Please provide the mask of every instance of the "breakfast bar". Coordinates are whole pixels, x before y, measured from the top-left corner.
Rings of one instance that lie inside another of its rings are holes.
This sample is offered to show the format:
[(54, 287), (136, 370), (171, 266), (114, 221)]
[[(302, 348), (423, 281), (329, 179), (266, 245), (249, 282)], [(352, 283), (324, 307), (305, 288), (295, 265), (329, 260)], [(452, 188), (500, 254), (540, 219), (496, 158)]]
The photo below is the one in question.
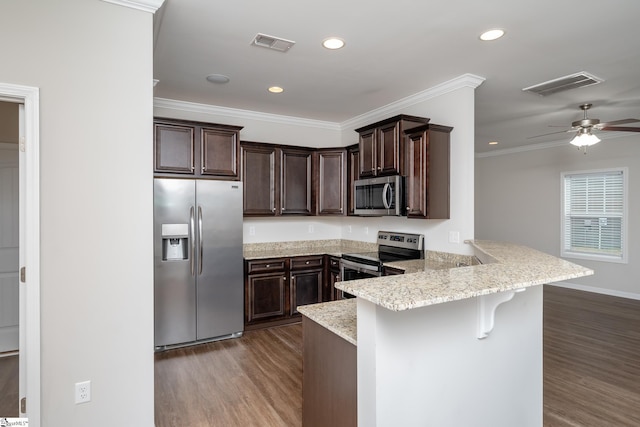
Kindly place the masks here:
[[(542, 426), (542, 285), (589, 275), (594, 271), (573, 263), (520, 245), (482, 240), (465, 242), (473, 247), (479, 265), (416, 269), (417, 261), (402, 261), (388, 264), (395, 269), (406, 269), (406, 274), (336, 283), (336, 287), (356, 297), (355, 301), (338, 301), (299, 307), (303, 320), (306, 359), (310, 336), (316, 336), (317, 327), (351, 346), (356, 353), (354, 366), (357, 395), (357, 420), (342, 425), (382, 426), (472, 426), (479, 427)], [(318, 378), (313, 378), (315, 367), (305, 362), (303, 393), (303, 421), (308, 408), (317, 397), (308, 386)], [(324, 383), (332, 372), (329, 368), (322, 373)]]

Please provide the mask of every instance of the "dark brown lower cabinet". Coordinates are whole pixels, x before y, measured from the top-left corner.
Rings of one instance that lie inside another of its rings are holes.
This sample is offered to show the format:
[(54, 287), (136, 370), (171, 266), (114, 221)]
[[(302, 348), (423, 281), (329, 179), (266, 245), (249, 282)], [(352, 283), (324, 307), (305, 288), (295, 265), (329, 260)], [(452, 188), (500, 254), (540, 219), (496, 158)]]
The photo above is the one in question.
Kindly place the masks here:
[(318, 303), (323, 301), (324, 274), (325, 267), (323, 255), (285, 258), (276, 258), (257, 260), (249, 260), (245, 262), (245, 329), (250, 329), (300, 321), (300, 315), (297, 310), (297, 306)]
[(322, 292), (323, 274), (322, 269), (317, 270), (294, 272), (291, 273), (291, 280), (290, 284), (291, 288), (291, 315), (298, 314), (297, 307), (301, 305), (313, 304), (322, 302)]
[(303, 426), (308, 427), (353, 427), (357, 426), (357, 347), (313, 321), (303, 316)]
[(247, 273), (245, 282), (245, 324), (281, 319), (288, 313), (287, 259), (265, 259), (267, 260), (249, 261), (245, 264)]
[(341, 299), (341, 292), (335, 288), (335, 283), (340, 280), (340, 266), (339, 264), (340, 258), (331, 256), (327, 256), (327, 274), (324, 287), (323, 294), (323, 301), (331, 301)]

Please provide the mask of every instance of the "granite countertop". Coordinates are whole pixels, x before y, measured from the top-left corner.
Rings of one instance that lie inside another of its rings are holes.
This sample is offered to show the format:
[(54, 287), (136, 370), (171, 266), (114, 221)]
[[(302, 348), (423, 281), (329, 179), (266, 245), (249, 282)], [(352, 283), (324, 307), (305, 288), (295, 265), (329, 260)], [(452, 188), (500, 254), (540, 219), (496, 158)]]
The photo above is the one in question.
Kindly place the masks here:
[(277, 242), (250, 244), (244, 244), (243, 255), (244, 259), (251, 260), (271, 258), (282, 258), (300, 256), (322, 255), (327, 254), (333, 256), (339, 257), (344, 253), (352, 253), (377, 251), (377, 244), (373, 243), (336, 239), (330, 240), (313, 240), (309, 241)]
[(593, 270), (527, 247), (508, 243), (482, 240), (466, 241), (475, 248), (479, 259), (486, 264), (463, 267), (426, 270), (410, 274), (387, 276), (378, 278), (349, 281), (335, 283), (337, 288), (393, 311), (400, 311), (485, 295), (581, 277), (593, 274)]
[(356, 299), (352, 299), (354, 298), (309, 305), (298, 306), (297, 309), (300, 313), (336, 334), (352, 344), (357, 345)]

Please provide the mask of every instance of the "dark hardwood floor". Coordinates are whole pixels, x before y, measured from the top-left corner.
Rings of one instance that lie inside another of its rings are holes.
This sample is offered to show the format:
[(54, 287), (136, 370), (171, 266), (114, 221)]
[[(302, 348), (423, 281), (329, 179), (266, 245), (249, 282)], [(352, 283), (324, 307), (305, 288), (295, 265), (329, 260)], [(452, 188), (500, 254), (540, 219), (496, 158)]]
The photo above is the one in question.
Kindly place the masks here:
[(19, 417), (18, 404), (19, 385), (18, 360), (18, 355), (12, 356), (0, 357), (0, 417)]
[(300, 323), (247, 332), (240, 338), (169, 351), (156, 354), (155, 373), (155, 427), (203, 426), (301, 426), (302, 409), (302, 329)]
[[(302, 414), (302, 329), (300, 323), (247, 332), (240, 338), (158, 353), (155, 357), (155, 423), (157, 427), (204, 426), (300, 426)], [(615, 427), (640, 426), (640, 301), (619, 298), (550, 286), (546, 286), (544, 296), (544, 427)], [(17, 416), (17, 356), (0, 358), (0, 416)]]
[(607, 296), (550, 286), (546, 286), (544, 294), (544, 426), (549, 427), (563, 427), (640, 426), (640, 301)]

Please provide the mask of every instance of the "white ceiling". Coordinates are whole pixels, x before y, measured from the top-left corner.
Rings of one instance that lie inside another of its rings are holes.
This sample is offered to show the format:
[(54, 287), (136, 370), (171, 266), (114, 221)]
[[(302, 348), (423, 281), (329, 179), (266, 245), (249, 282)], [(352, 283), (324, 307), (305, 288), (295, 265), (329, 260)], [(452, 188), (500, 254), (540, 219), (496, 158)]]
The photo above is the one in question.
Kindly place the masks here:
[[(396, 0), (392, 1), (336, 0), (315, 1), (285, 0), (254, 1), (167, 0), (155, 16), (154, 77), (159, 80), (154, 93), (158, 97), (339, 123), (467, 73), (487, 78), (476, 90), (476, 153), (572, 139), (569, 133), (529, 139), (534, 136), (559, 130), (548, 125), (567, 125), (583, 116), (577, 105), (588, 102), (594, 104), (588, 116), (605, 121), (640, 117), (640, 0), (545, 0), (527, 1), (501, 0)], [(600, 84), (543, 97), (523, 92), (521, 88), (584, 70), (606, 81)], [(249, 45), (258, 32), (295, 41), (295, 45), (286, 54)], [(497, 27), (506, 29), (506, 36), (494, 42), (482, 42), (477, 38), (482, 31)], [(339, 51), (328, 51), (321, 46), (321, 40), (334, 35), (343, 38), (347, 45)], [(230, 76), (230, 83), (218, 85), (207, 82), (204, 78), (213, 72)], [(267, 93), (267, 86), (281, 85), (286, 91), (278, 95)], [(601, 139), (622, 134), (618, 132), (600, 132)], [(497, 146), (488, 146), (493, 139), (501, 143)]]

